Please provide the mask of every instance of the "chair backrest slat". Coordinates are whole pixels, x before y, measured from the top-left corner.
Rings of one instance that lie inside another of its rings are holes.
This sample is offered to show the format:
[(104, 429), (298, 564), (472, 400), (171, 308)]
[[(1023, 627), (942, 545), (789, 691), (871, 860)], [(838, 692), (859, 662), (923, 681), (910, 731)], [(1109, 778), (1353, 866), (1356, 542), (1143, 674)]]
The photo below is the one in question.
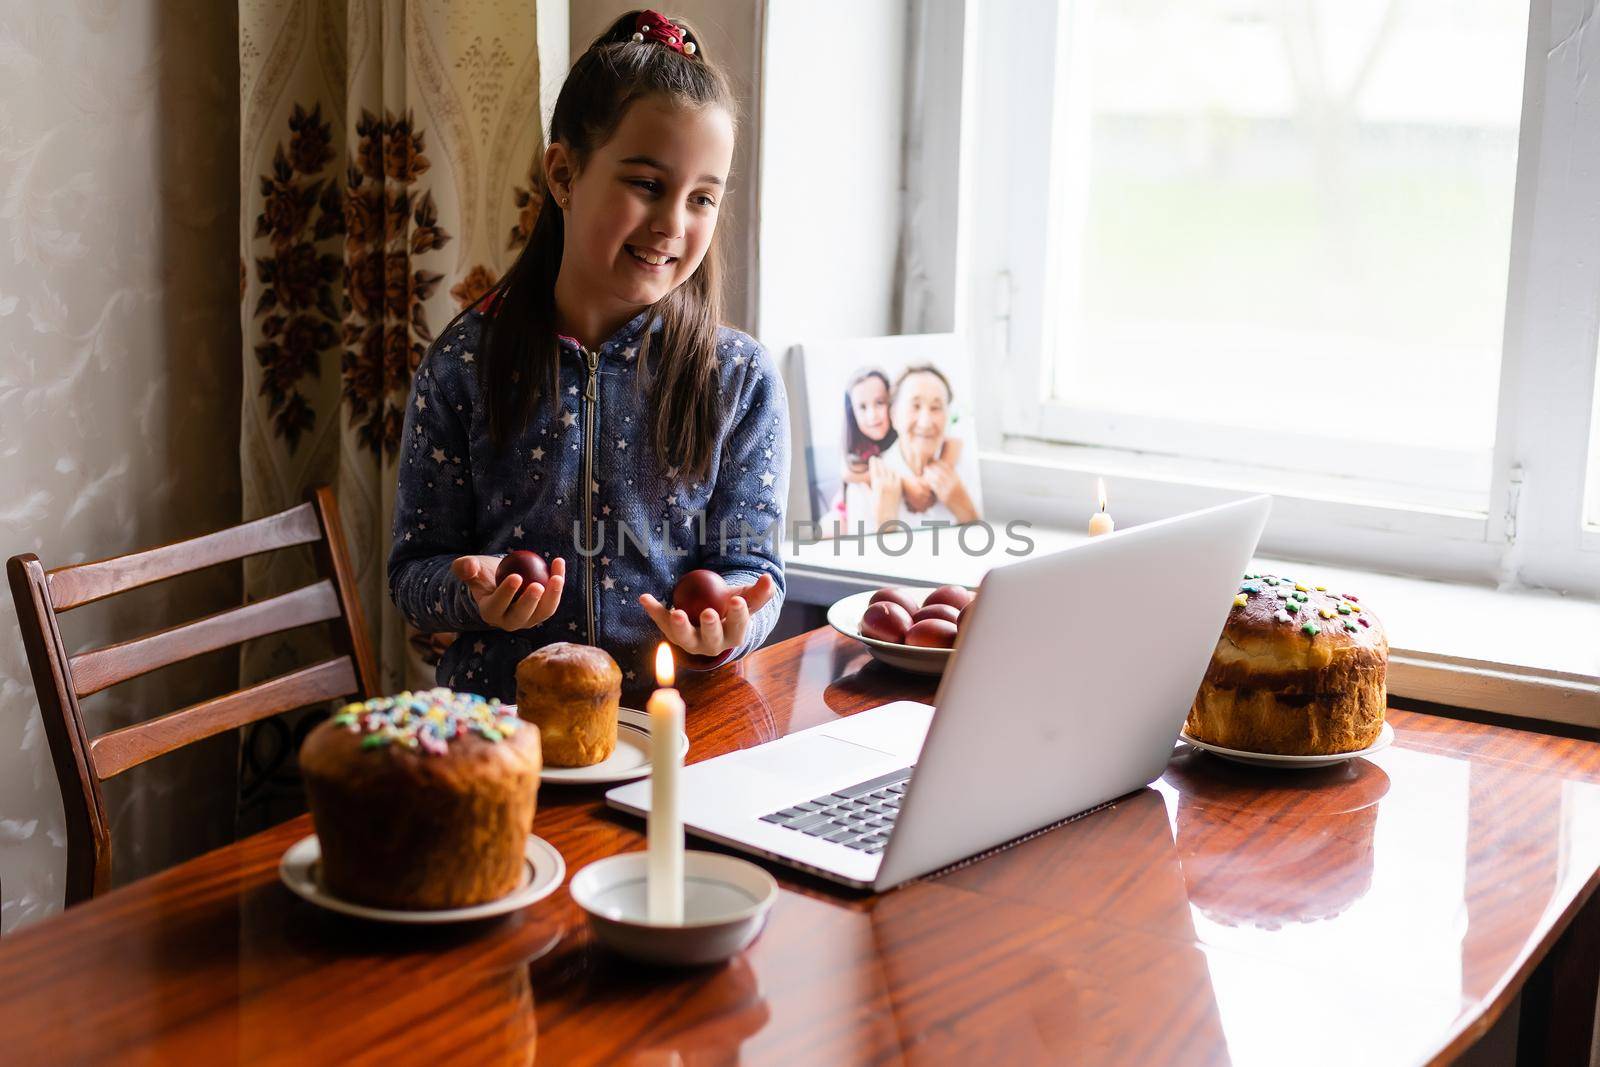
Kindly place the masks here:
[(307, 503), (274, 515), (192, 539), (115, 558), (63, 567), (49, 572), (48, 577), (52, 606), (59, 612), (153, 582), (263, 552), (318, 541), (323, 536), (313, 504)]
[(316, 584), (118, 644), (77, 654), (69, 660), (76, 696), (88, 696), (120, 682), (188, 658), (273, 633), (340, 617), (340, 601), (331, 581), (326, 579)]
[[(111, 820), (100, 785), (103, 780), (191, 742), (331, 698), (363, 699), (378, 695), (377, 670), (333, 492), (325, 485), (308, 492), (308, 503), (239, 526), (117, 558), (47, 570), (28, 552), (8, 559), (7, 572), (61, 793), (67, 832), (65, 903), (71, 906), (111, 887)], [(143, 585), (256, 554), (309, 544), (319, 581), (298, 590), (107, 647), (69, 656), (58, 625), (58, 613)], [(326, 620), (339, 620), (331, 636), (335, 658), (97, 737), (89, 736), (79, 698), (158, 668), (259, 637)]]
[(232, 693), (174, 711), (156, 719), (124, 727), (96, 737), (89, 744), (100, 780), (105, 780), (146, 761), (195, 742), (281, 712), (350, 694), (359, 688), (351, 657), (340, 656)]

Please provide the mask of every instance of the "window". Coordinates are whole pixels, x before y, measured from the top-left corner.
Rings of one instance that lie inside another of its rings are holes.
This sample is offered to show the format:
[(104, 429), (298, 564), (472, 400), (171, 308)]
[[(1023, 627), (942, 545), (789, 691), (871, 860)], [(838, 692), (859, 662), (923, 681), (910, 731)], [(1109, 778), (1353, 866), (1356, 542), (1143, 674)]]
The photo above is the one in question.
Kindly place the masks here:
[(1318, 554), (1336, 542), (1343, 562), (1600, 592), (1600, 436), (1591, 450), (1600, 279), (1600, 96), (1584, 88), (1595, 61), (1581, 51), (1586, 6), (1578, 0), (1536, 0), (1529, 6), (1483, 0), (994, 0), (977, 20), (965, 4), (975, 84), (962, 212), (971, 241), (966, 289), (975, 348), (1007, 369), (995, 377), (990, 462), (1025, 456), (1075, 476), (1099, 470), (1137, 479), (1151, 517), (1197, 501), (1196, 488), (1267, 490), (1294, 504), (1279, 508), (1263, 544), (1277, 554)]
[(1244, 460), (1268, 436), (1285, 465), (1356, 475), (1405, 462), (1411, 482), (1486, 496), (1494, 435), (1528, 12), (1508, 4), (1380, 0), (1184, 0), (1179, 4), (1075, 0), (1062, 38), (1067, 75), (1057, 85), (1058, 168), (1053, 229), (1058, 256), (1051, 400), (1067, 406), (1060, 427), (1089, 443)]

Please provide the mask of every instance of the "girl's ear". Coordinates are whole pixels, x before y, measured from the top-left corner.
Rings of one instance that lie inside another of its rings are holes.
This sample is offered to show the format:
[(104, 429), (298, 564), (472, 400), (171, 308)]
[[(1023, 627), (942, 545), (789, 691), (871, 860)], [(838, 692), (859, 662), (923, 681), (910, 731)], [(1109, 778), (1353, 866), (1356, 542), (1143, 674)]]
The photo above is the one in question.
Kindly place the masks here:
[(544, 170), (548, 189), (557, 202), (563, 209), (568, 206), (576, 171), (572, 157), (566, 146), (560, 142), (553, 142), (548, 146), (544, 156)]

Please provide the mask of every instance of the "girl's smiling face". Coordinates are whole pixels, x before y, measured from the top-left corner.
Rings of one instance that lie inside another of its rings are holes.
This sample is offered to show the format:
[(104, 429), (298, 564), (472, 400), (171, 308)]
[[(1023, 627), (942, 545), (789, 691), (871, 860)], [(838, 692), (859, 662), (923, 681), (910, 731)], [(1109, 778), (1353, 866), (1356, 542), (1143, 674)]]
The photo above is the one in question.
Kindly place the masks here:
[(859, 382), (850, 390), (851, 405), (857, 425), (861, 432), (874, 441), (881, 441), (890, 430), (889, 395), (887, 385), (874, 373)]
[(723, 107), (682, 108), (659, 96), (635, 100), (608, 141), (593, 151), (585, 166), (574, 175), (572, 157), (560, 142), (550, 146), (545, 159), (553, 194), (566, 200), (562, 273), (599, 313), (629, 314), (658, 301), (693, 275), (710, 248), (732, 160), (735, 137), (733, 119)]

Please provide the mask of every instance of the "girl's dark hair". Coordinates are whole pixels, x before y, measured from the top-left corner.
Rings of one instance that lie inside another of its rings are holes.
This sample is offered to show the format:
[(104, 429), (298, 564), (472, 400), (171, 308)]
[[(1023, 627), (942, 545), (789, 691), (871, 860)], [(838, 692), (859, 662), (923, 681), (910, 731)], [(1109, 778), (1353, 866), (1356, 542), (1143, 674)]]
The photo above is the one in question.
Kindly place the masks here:
[[(719, 385), (716, 343), (723, 312), (720, 226), (701, 264), (691, 277), (650, 308), (637, 365), (653, 392), (651, 437), (657, 456), (670, 457), (686, 478), (709, 473), (724, 411)], [(502, 450), (530, 419), (538, 392), (552, 405), (558, 403), (558, 348), (554, 291), (563, 253), (564, 217), (547, 188), (541, 166), (536, 168), (543, 198), (529, 240), (515, 262), (486, 298), (486, 335), (480, 347), (479, 376), (486, 398), (491, 446)], [(579, 169), (615, 133), (630, 105), (656, 95), (684, 108), (723, 107), (736, 120), (736, 105), (724, 74), (707, 61), (701, 40), (682, 19), (672, 18), (696, 49), (688, 56), (653, 40), (632, 40), (641, 10), (620, 16), (573, 65), (558, 96), (551, 121), (550, 140), (566, 144)], [(660, 331), (649, 328), (658, 319)]]
[(856, 372), (846, 384), (844, 392), (845, 417), (844, 426), (844, 454), (845, 462), (858, 470), (866, 468), (866, 460), (887, 450), (896, 441), (897, 433), (891, 426), (884, 438), (875, 440), (862, 431), (855, 416), (850, 394), (856, 386), (873, 377), (882, 382), (886, 394), (891, 394), (891, 385), (886, 372), (876, 368), (867, 368)]

